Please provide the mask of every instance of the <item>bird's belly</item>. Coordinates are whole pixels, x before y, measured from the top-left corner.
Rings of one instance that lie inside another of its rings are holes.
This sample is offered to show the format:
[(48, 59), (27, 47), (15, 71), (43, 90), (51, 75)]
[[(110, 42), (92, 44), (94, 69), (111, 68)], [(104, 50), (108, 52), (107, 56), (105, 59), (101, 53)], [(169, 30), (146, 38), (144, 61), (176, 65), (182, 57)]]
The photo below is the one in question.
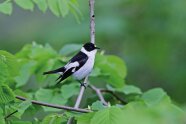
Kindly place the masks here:
[(89, 58), (87, 61), (78, 71), (74, 72), (73, 77), (78, 80), (81, 80), (91, 73), (92, 70), (94, 65), (94, 58)]

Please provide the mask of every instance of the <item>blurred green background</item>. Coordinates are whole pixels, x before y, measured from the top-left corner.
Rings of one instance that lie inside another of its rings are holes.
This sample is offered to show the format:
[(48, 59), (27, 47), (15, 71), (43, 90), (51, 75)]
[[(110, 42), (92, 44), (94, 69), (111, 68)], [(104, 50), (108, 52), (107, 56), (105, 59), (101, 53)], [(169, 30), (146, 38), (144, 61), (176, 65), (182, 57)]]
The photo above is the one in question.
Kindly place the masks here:
[[(137, 85), (144, 91), (150, 88), (157, 87), (161, 87), (166, 90), (173, 100), (180, 104), (186, 104), (186, 98), (184, 95), (186, 94), (186, 0), (96, 0), (96, 45), (105, 50), (107, 54), (115, 54), (123, 58), (127, 65), (128, 70), (127, 83)], [(55, 49), (59, 50), (64, 44), (71, 43), (86, 43), (89, 39), (89, 18), (88, 1), (83, 0), (79, 0), (80, 9), (83, 14), (83, 19), (79, 25), (71, 13), (65, 18), (59, 18), (55, 16), (48, 11), (44, 14), (35, 7), (34, 12), (26, 11), (21, 9), (15, 5), (14, 6), (13, 14), (10, 16), (0, 14), (0, 49), (6, 50), (13, 53), (19, 51), (23, 46), (25, 44), (35, 41), (39, 43), (50, 43)]]

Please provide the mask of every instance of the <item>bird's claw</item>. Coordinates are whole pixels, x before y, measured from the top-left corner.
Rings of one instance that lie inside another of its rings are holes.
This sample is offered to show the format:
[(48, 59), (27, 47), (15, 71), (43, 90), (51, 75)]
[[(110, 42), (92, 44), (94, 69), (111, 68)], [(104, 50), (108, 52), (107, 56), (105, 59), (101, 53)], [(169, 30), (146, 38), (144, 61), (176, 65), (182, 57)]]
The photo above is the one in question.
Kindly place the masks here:
[(80, 83), (81, 88), (83, 86), (86, 90), (86, 83)]

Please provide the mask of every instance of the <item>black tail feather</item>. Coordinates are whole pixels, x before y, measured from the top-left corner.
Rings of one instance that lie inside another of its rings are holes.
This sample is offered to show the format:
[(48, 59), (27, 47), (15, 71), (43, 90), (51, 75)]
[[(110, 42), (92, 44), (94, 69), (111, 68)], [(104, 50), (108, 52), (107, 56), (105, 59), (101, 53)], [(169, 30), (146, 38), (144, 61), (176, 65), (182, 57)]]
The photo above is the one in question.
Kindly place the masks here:
[(49, 74), (53, 74), (61, 72), (63, 73), (65, 70), (65, 68), (63, 67), (60, 68), (55, 70), (47, 71), (49, 72), (44, 72), (43, 75)]

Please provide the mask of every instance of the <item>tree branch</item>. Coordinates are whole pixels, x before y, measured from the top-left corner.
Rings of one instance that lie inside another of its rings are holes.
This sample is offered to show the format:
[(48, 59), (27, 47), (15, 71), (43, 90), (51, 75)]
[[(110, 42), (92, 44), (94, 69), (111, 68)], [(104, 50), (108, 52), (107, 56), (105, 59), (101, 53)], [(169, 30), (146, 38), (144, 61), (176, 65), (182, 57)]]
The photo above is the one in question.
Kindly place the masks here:
[(126, 101), (121, 98), (112, 91), (105, 89), (100, 89), (101, 93), (102, 92), (110, 93), (112, 95), (119, 101), (123, 104), (126, 105), (128, 103)]
[(108, 104), (105, 100), (102, 94), (100, 89), (92, 85), (89, 85), (90, 88), (95, 91), (100, 100), (103, 104), (103, 105), (108, 106)]
[[(95, 20), (94, 9), (94, 5), (95, 1), (93, 0), (89, 0), (89, 4), (90, 14), (90, 42), (94, 44), (95, 44)], [(76, 101), (76, 103), (74, 107), (75, 108), (79, 108), (80, 103), (83, 95), (84, 93), (85, 87), (81, 86), (80, 92)], [(73, 120), (74, 120), (72, 116), (68, 121), (67, 124), (72, 124)], [(87, 82), (88, 84), (88, 76), (87, 76), (84, 81), (85, 84), (86, 82), (87, 86), (88, 86)]]
[[(77, 108), (69, 107), (68, 106), (56, 105), (47, 103), (34, 100), (31, 100), (32, 104), (34, 104), (48, 107), (60, 109), (71, 111), (81, 112), (82, 113), (87, 113), (92, 111), (90, 110)], [(16, 96), (17, 99), (24, 101), (27, 99), (25, 98), (20, 96)]]

